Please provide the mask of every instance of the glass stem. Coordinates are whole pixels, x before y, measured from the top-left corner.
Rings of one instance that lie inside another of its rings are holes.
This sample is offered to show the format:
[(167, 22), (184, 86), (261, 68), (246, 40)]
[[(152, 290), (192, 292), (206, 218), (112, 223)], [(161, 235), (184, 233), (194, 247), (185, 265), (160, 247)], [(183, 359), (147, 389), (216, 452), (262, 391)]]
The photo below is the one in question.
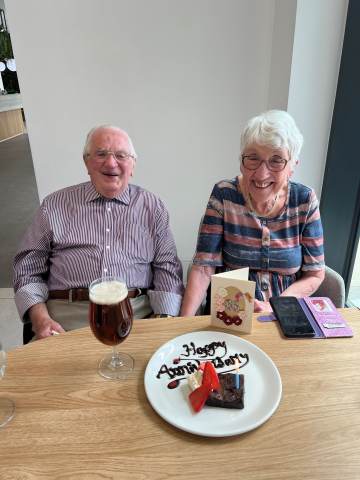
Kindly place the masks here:
[(113, 346), (112, 351), (112, 357), (110, 363), (112, 368), (116, 369), (117, 368), (123, 365), (120, 357), (116, 350), (115, 346)]
[(113, 368), (116, 368), (117, 364), (117, 354), (115, 348), (115, 346), (113, 346), (112, 349), (112, 353), (111, 364)]

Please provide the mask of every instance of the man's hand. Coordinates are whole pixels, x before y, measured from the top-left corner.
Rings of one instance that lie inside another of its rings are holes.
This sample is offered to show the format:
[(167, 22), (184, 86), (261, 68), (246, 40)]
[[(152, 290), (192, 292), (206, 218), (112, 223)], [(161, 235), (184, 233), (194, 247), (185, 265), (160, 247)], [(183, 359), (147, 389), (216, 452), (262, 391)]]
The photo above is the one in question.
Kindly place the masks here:
[(41, 339), (53, 335), (53, 332), (61, 333), (65, 331), (60, 324), (56, 322), (51, 318), (49, 314), (46, 306), (44, 303), (40, 303), (33, 306), (29, 309), (29, 316), (31, 320), (32, 324), (32, 329), (35, 334), (35, 339)]
[(260, 301), (256, 299), (255, 298), (254, 305), (254, 312), (272, 312), (272, 308), (269, 302)]

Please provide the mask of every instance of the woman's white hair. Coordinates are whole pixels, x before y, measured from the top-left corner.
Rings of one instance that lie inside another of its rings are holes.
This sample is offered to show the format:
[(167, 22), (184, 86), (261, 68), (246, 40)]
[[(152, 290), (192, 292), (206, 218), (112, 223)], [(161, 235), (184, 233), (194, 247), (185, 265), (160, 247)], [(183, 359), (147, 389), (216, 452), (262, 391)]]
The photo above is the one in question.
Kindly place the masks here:
[(92, 138), (95, 133), (100, 130), (107, 129), (114, 130), (119, 132), (126, 137), (128, 142), (129, 148), (129, 153), (136, 158), (137, 158), (137, 156), (131, 139), (127, 132), (116, 126), (110, 125), (101, 125), (93, 128), (88, 132), (85, 143), (83, 151), (83, 158), (85, 159), (89, 153), (91, 146)]
[(247, 123), (241, 135), (241, 154), (246, 148), (252, 144), (256, 144), (274, 148), (287, 149), (289, 153), (290, 163), (293, 169), (298, 159), (303, 143), (303, 136), (300, 132), (292, 116), (285, 111), (279, 110), (270, 110), (250, 119)]

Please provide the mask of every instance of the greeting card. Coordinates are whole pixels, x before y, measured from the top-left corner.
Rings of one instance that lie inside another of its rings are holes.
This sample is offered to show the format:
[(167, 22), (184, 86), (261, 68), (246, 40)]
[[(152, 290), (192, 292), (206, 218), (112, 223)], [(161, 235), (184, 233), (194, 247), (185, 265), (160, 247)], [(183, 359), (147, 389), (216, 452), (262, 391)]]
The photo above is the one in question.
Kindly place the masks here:
[(255, 282), (248, 280), (249, 268), (243, 268), (223, 273), (215, 274), (211, 276), (211, 322), (214, 326), (236, 331), (240, 333), (250, 333), (252, 328), (252, 318), (254, 306)]

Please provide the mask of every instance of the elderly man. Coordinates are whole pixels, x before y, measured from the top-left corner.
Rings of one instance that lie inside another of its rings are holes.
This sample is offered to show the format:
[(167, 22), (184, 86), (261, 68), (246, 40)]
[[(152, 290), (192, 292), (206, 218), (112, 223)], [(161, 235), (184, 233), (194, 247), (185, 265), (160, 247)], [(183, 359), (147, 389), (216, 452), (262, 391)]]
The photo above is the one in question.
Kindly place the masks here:
[(14, 261), (14, 278), (15, 300), (20, 315), (24, 322), (31, 322), (35, 338), (40, 339), (57, 333), (87, 325), (88, 286), (94, 279), (104, 276), (118, 276), (126, 281), (135, 318), (143, 318), (153, 313), (158, 316), (174, 316), (178, 314), (183, 294), (182, 269), (169, 225), (169, 215), (163, 203), (158, 197), (142, 188), (128, 183), (134, 171), (136, 155), (131, 139), (125, 131), (113, 126), (100, 126), (91, 130), (87, 136), (83, 157), (91, 181), (60, 190), (45, 198), (25, 235)]

